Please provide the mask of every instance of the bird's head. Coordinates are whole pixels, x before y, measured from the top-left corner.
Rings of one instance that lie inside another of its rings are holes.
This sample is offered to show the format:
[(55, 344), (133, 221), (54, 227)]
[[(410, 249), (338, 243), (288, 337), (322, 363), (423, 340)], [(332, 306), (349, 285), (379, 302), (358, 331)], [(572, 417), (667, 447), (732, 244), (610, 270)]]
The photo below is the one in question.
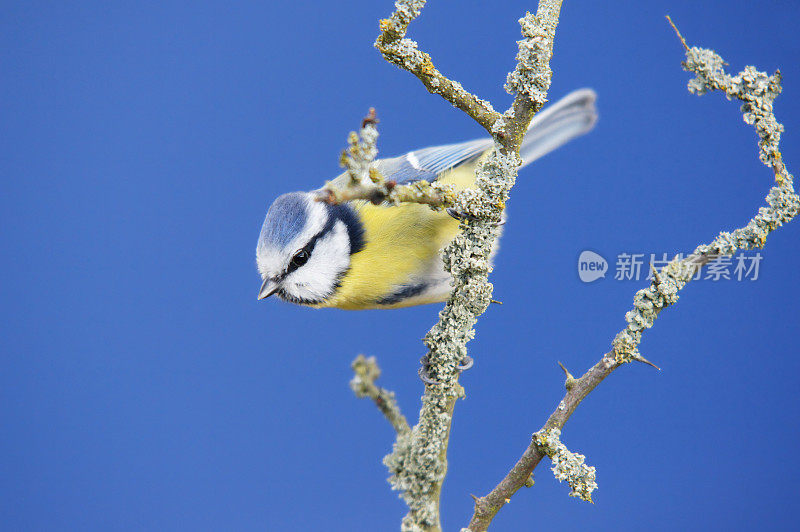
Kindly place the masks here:
[(347, 205), (330, 205), (315, 200), (314, 193), (295, 192), (282, 195), (275, 200), (269, 209), (262, 227), (256, 251), (257, 266), (263, 282), (257, 298), (262, 299), (274, 294), (287, 301), (305, 305), (314, 305), (322, 303), (334, 294), (350, 265), (350, 256), (363, 248), (363, 228), (352, 208)]

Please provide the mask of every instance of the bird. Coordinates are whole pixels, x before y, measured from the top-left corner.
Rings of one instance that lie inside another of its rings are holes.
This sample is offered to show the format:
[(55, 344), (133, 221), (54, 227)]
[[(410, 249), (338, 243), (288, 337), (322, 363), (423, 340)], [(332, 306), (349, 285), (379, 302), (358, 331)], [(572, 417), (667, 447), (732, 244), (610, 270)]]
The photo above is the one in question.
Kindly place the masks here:
[[(425, 205), (410, 203), (392, 205), (356, 200), (334, 205), (319, 200), (321, 193), (316, 191), (281, 194), (269, 207), (259, 235), (256, 251), (256, 263), (262, 282), (258, 295), (259, 301), (274, 295), (287, 302), (317, 308), (336, 308), (349, 310), (398, 308), (446, 301), (452, 289), (450, 275), (443, 268), (440, 252), (458, 233), (459, 221), (453, 212), (436, 211)], [(474, 185), (476, 164), (495, 147), (489, 137), (459, 143), (418, 149), (397, 157), (375, 160), (373, 165), (385, 179), (407, 184), (421, 179), (449, 184), (459, 191)], [(567, 142), (590, 131), (597, 121), (596, 94), (592, 89), (578, 89), (536, 114), (521, 144), (520, 155), (525, 166)], [(348, 179), (348, 173), (342, 173), (337, 180)]]

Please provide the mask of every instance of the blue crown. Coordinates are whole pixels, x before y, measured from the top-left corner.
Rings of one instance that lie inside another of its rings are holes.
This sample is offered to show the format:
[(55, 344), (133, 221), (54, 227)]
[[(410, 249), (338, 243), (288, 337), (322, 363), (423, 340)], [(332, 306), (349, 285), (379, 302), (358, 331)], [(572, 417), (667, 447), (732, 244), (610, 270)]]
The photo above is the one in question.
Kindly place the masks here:
[[(258, 247), (262, 248), (283, 249), (302, 231), (306, 224), (309, 214), (309, 208), (310, 194), (301, 192), (294, 192), (281, 195), (275, 200), (269, 209), (262, 227)], [(351, 254), (360, 251), (364, 245), (364, 229), (353, 209), (348, 205), (330, 205), (322, 203), (326, 208), (328, 217), (323, 229), (313, 238), (319, 238), (332, 229), (337, 221), (341, 221), (345, 224), (349, 237)]]

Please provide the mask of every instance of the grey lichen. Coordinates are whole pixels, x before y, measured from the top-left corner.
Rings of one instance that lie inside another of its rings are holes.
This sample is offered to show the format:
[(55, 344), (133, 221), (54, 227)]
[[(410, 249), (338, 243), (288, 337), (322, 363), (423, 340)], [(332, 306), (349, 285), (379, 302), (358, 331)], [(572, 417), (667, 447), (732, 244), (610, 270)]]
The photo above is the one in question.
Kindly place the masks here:
[(351, 366), (354, 372), (354, 376), (349, 385), (357, 397), (362, 398), (366, 397), (370, 398), (400, 435), (406, 434), (411, 430), (406, 419), (401, 412), (394, 393), (390, 391), (377, 386), (374, 382), (381, 376), (381, 371), (374, 356), (367, 358), (359, 354)]
[(398, 0), (395, 4), (395, 11), (389, 18), (381, 20), (379, 24), (381, 31), (374, 44), (388, 62), (412, 73), (422, 82), (429, 92), (440, 95), (456, 107), (462, 110), (487, 129), (496, 118), (497, 114), (488, 102), (477, 97), (465, 89), (458, 83), (441, 74), (434, 65), (429, 55), (419, 49), (418, 43), (405, 37), (408, 26), (419, 15), (426, 2), (422, 0)]
[(370, 115), (365, 119), (359, 135), (352, 131), (348, 137), (348, 147), (342, 154), (341, 161), (351, 179), (350, 184), (354, 186), (369, 186), (372, 182), (370, 170), (377, 154), (377, 141), (379, 134), (376, 126), (375, 109), (370, 109)]
[(595, 467), (585, 465), (585, 455), (571, 452), (559, 439), (561, 431), (557, 427), (549, 430), (538, 432), (533, 435), (534, 442), (547, 456), (551, 458), (553, 475), (560, 481), (566, 481), (571, 488), (570, 496), (577, 497), (588, 502), (592, 502), (591, 494), (597, 487)]
[(427, 55), (420, 51), (416, 42), (405, 37), (408, 25), (419, 16), (426, 3), (426, 0), (398, 0), (395, 4), (395, 10), (389, 18), (381, 20), (379, 24), (381, 33), (376, 41), (375, 45), (386, 60), (404, 69), (414, 71), (420, 68), (424, 63)]
[(741, 107), (744, 121), (750, 125), (754, 125), (760, 138), (760, 160), (768, 166), (774, 166), (780, 159), (778, 148), (783, 127), (775, 118), (773, 111), (773, 102), (781, 91), (781, 75), (779, 71), (770, 76), (752, 66), (746, 66), (744, 70), (735, 76), (728, 75), (724, 69), (725, 62), (714, 50), (692, 47), (687, 52), (683, 68), (697, 75), (687, 83), (689, 91), (699, 95), (715, 90), (723, 90), (729, 99), (736, 98), (744, 102)]
[(419, 16), (426, 3), (426, 0), (399, 0), (395, 2), (395, 10), (390, 20), (397, 21), (404, 29), (415, 19)]
[(375, 158), (378, 152), (377, 145), (378, 134), (375, 108), (371, 108), (368, 115), (363, 119), (360, 133), (352, 132), (348, 135), (348, 147), (341, 153), (340, 164), (345, 170), (346, 180), (343, 176), (327, 183), (316, 192), (317, 200), (332, 203), (341, 203), (355, 199), (365, 199), (375, 202), (380, 202), (390, 192), (384, 180), (374, 167)]
[(386, 45), (382, 51), (385, 57), (398, 66), (408, 70), (414, 70), (420, 68), (424, 63), (427, 55), (420, 51), (416, 42), (408, 38), (404, 38)]
[(793, 178), (784, 165), (779, 149), (780, 138), (784, 128), (775, 118), (772, 104), (781, 91), (781, 77), (779, 71), (770, 76), (749, 66), (734, 77), (726, 73), (724, 60), (713, 50), (687, 46), (685, 69), (696, 74), (688, 83), (688, 91), (700, 95), (716, 90), (722, 90), (729, 99), (737, 99), (743, 102), (741, 109), (745, 123), (754, 126), (759, 137), (759, 159), (774, 171), (776, 186), (771, 188), (766, 198), (767, 206), (759, 208), (758, 213), (744, 227), (728, 232), (722, 231), (711, 243), (699, 246), (686, 258), (673, 260), (655, 276), (650, 286), (637, 292), (634, 298), (634, 308), (626, 314), (627, 327), (617, 335), (613, 342), (614, 352), (617, 364), (641, 359), (637, 349), (644, 330), (651, 327), (659, 312), (677, 301), (679, 291), (692, 279), (699, 268), (719, 256), (730, 256), (741, 250), (750, 250), (763, 247), (768, 234), (800, 213), (800, 199), (793, 189)]
[[(514, 71), (508, 74), (505, 89), (510, 94), (514, 95), (522, 93), (527, 95), (531, 101), (536, 102), (541, 106), (546, 102), (546, 94), (551, 82), (552, 74), (550, 63), (552, 52), (553, 39), (558, 19), (529, 13), (519, 20), (524, 38), (518, 42), (517, 66)], [(561, 2), (557, 2), (559, 9)]]
[(399, 434), (393, 448), (393, 452), (384, 458), (384, 462), (391, 474), (389, 481), (393, 489), (400, 491), (403, 499), (409, 507), (409, 513), (403, 518), (401, 530), (405, 532), (417, 532), (439, 528), (438, 495), (447, 470), (446, 454), (453, 402), (464, 395), (459, 383), (452, 381), (438, 386), (429, 386), (423, 398), (422, 411), (419, 422), (410, 433)]

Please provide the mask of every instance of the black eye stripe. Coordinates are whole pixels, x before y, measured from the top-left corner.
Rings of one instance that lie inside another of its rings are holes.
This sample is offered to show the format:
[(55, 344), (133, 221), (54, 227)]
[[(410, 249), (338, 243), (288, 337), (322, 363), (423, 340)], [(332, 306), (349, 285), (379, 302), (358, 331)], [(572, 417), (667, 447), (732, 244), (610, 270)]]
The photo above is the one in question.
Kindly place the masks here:
[[(306, 245), (295, 253), (285, 271), (280, 277), (283, 278), (304, 265), (310, 257), (318, 240), (332, 229), (337, 220), (333, 217), (329, 217), (324, 227), (316, 234), (312, 237)], [(294, 260), (302, 252), (306, 253), (306, 258), (298, 263)]]

